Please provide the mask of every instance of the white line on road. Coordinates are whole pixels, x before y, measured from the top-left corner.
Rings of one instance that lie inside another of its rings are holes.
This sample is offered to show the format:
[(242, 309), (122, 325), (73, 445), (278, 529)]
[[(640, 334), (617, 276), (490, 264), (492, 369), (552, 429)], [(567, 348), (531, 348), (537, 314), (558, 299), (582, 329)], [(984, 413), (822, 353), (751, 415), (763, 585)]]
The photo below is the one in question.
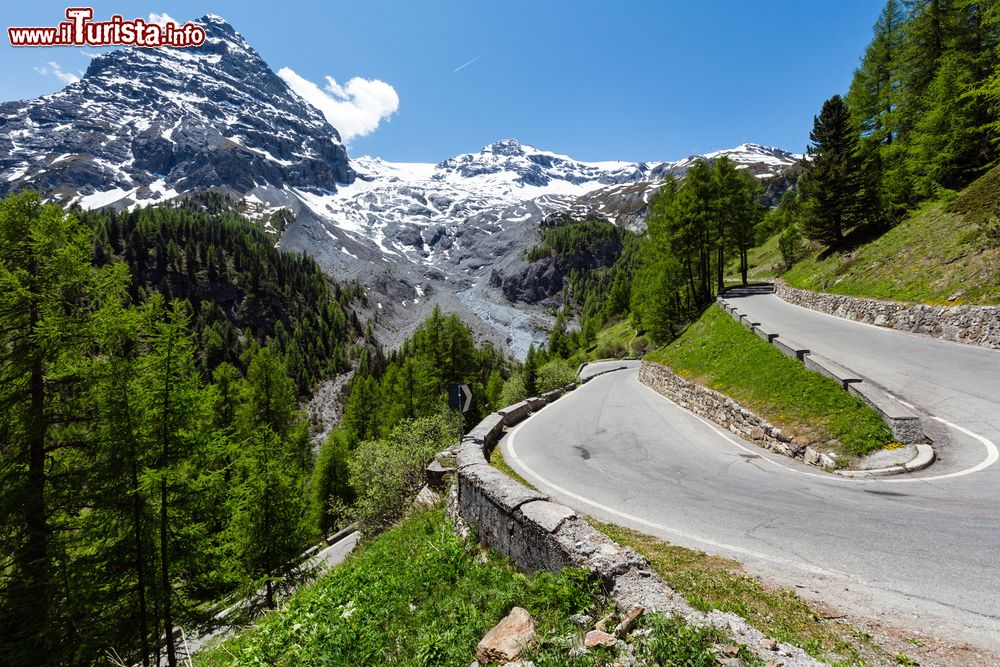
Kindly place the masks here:
[(648, 527), (688, 542), (696, 542), (712, 548), (742, 555), (748, 558), (762, 560), (818, 575), (858, 581), (858, 579), (845, 573), (820, 567), (804, 562), (771, 555), (698, 536), (624, 512), (596, 502), (566, 489), (548, 480), (535, 471), (518, 456), (514, 447), (516, 434), (528, 420), (521, 423), (507, 435), (505, 448), (516, 468), (521, 472), (526, 474), (540, 484), (577, 501), (630, 522)]
[[(923, 476), (914, 476), (911, 472), (890, 478), (854, 478), (822, 473), (817, 473), (801, 470), (760, 454), (762, 448), (745, 446), (716, 424), (680, 406), (670, 399), (649, 387), (639, 383), (647, 390), (705, 424), (727, 441), (744, 451), (759, 455), (761, 459), (777, 467), (796, 474), (837, 482), (850, 483), (909, 483), (926, 482), (959, 477), (978, 472), (996, 463), (1000, 456), (997, 446), (992, 441), (961, 426), (936, 416), (927, 415), (932, 419), (944, 424), (980, 442), (986, 450), (986, 457), (976, 465), (966, 469), (941, 475)], [(911, 409), (917, 409), (912, 405), (892, 396)]]

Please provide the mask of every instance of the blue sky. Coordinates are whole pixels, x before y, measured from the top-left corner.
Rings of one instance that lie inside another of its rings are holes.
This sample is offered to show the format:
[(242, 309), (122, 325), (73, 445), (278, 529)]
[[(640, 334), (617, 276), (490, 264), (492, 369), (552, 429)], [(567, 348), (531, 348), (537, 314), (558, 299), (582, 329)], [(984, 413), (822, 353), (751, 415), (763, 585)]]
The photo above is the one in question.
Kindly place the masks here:
[[(266, 4), (281, 10), (266, 12), (261, 3), (202, 0), (198, 2), (117, 1), (93, 3), (96, 20), (118, 13), (128, 18), (163, 12), (182, 22), (211, 12), (227, 18), (276, 71), (287, 66), (301, 79), (326, 87), (326, 76), (336, 80), (340, 96), (363, 95), (373, 79), (389, 84), (398, 98), (398, 109), (366, 135), (364, 122), (349, 143), (350, 155), (371, 154), (398, 161), (437, 161), (507, 137), (586, 160), (668, 160), (752, 141), (802, 152), (814, 117), (825, 98), (846, 90), (882, 4), (881, 0), (707, 0), (628, 2), (481, 1), (389, 2), (377, 0)], [(61, 89), (65, 78), (86, 69), (88, 57), (75, 48), (13, 49), (5, 40), (9, 25), (56, 25), (67, 5), (37, 1), (5, 6), (0, 63), (0, 100), (34, 97)]]

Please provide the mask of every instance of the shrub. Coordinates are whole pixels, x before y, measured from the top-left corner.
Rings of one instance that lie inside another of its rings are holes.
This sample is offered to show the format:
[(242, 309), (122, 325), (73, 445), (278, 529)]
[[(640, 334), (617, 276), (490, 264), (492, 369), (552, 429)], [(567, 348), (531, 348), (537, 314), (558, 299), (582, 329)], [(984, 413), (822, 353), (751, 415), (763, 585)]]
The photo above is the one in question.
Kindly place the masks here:
[(640, 358), (644, 356), (649, 351), (650, 345), (649, 340), (644, 336), (637, 336), (632, 342), (630, 346), (631, 348), (632, 356)]
[(438, 452), (454, 443), (456, 435), (454, 422), (444, 414), (435, 416), (403, 421), (384, 438), (362, 442), (349, 461), (350, 483), (357, 497), (353, 510), (355, 519), (363, 533), (373, 534), (386, 528), (403, 516), (411, 501), (424, 482), (424, 470)]
[(778, 246), (786, 269), (791, 268), (794, 263), (801, 257), (805, 249), (802, 236), (797, 225), (793, 224), (785, 229), (778, 238)]
[(597, 357), (602, 359), (621, 358), (629, 355), (623, 343), (617, 340), (609, 340), (599, 344), (596, 350)]
[(513, 374), (504, 385), (500, 397), (498, 408), (505, 407), (521, 401), (527, 398), (526, 392), (524, 384), (523, 372), (519, 370)]
[(555, 358), (547, 363), (539, 369), (538, 378), (538, 389), (540, 394), (549, 391), (562, 387), (576, 380), (576, 374), (575, 370), (566, 360), (559, 358)]

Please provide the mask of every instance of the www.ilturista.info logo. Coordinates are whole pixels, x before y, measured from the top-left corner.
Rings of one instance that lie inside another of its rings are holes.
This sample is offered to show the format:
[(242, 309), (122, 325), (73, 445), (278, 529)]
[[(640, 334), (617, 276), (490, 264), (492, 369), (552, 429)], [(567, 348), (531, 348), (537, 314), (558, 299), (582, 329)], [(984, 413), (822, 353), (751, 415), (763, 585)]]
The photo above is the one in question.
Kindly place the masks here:
[(206, 37), (205, 30), (200, 26), (190, 22), (181, 25), (168, 20), (162, 23), (152, 23), (139, 18), (127, 21), (120, 15), (114, 15), (107, 21), (93, 22), (94, 9), (86, 7), (72, 7), (65, 10), (66, 20), (53, 27), (8, 27), (8, 35), (11, 45), (17, 47), (84, 46), (96, 46), (181, 47), (202, 46)]

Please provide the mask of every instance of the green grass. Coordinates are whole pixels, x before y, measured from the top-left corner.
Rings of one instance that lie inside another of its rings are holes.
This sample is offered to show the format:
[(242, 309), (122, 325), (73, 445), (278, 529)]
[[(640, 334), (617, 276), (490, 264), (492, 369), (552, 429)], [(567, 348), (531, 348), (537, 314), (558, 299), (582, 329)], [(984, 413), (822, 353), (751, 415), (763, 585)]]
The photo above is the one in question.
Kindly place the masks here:
[(800, 261), (782, 276), (794, 287), (854, 296), (936, 304), (976, 303), (981, 304), (1000, 304), (1000, 248), (988, 248), (983, 242), (979, 226), (965, 215), (949, 211), (945, 204), (939, 202), (925, 207), (878, 238), (847, 252), (836, 252), (825, 255), (814, 253)]
[[(506, 560), (481, 551), (478, 546), (457, 537), (440, 509), (414, 515), (373, 540), (320, 580), (295, 594), (283, 608), (270, 614), (256, 626), (196, 658), (199, 665), (453, 665), (465, 667), (474, 660), (477, 642), (515, 606), (524, 607), (537, 619), (539, 643), (524, 655), (539, 667), (567, 664), (570, 650), (584, 631), (569, 620), (571, 615), (582, 612), (597, 618), (606, 611), (596, 581), (583, 570), (567, 569), (560, 574), (542, 573), (526, 575), (515, 570)], [(649, 664), (672, 664), (710, 667), (716, 663), (710, 647), (722, 638), (716, 632), (687, 627), (676, 621), (651, 614), (641, 622), (653, 632), (640, 651)], [(574, 665), (612, 665), (613, 651), (591, 652)]]
[[(954, 196), (941, 201), (927, 203), (890, 230), (875, 238), (853, 238), (855, 244), (843, 250), (828, 251), (817, 244), (786, 273), (775, 235), (749, 253), (749, 278), (757, 280), (779, 276), (798, 288), (853, 296), (933, 304), (1000, 304), (1000, 249), (982, 232), (981, 223), (1000, 214), (1000, 167), (996, 167)], [(727, 266), (728, 276), (736, 275), (736, 264), (732, 262)]]
[(590, 361), (598, 359), (619, 358), (641, 356), (647, 348), (648, 342), (645, 336), (639, 335), (631, 320), (626, 318), (605, 327), (598, 332), (594, 344), (580, 356), (580, 361)]
[(647, 356), (647, 360), (665, 364), (682, 377), (720, 391), (774, 424), (790, 435), (848, 457), (869, 453), (893, 442), (891, 432), (878, 415), (858, 399), (844, 391), (834, 381), (807, 370), (797, 361), (785, 356), (734, 320), (718, 306), (713, 305), (674, 342)]
[(861, 665), (876, 655), (884, 657), (884, 653), (865, 635), (846, 625), (828, 620), (795, 594), (793, 590), (765, 586), (757, 579), (742, 572), (740, 564), (731, 560), (670, 544), (657, 538), (622, 527), (589, 519), (595, 527), (620, 544), (634, 549), (647, 558), (661, 577), (693, 606), (701, 611), (718, 610), (736, 613), (757, 629), (778, 640), (799, 646), (815, 657), (847, 665)]
[(524, 478), (506, 463), (499, 446), (495, 446), (489, 458), (490, 465), (499, 470), (509, 477), (517, 481), (523, 485), (533, 490), (537, 491), (538, 489)]
[(964, 189), (955, 199), (949, 207), (952, 211), (970, 215), (977, 219), (1000, 213), (1000, 165), (988, 172)]

